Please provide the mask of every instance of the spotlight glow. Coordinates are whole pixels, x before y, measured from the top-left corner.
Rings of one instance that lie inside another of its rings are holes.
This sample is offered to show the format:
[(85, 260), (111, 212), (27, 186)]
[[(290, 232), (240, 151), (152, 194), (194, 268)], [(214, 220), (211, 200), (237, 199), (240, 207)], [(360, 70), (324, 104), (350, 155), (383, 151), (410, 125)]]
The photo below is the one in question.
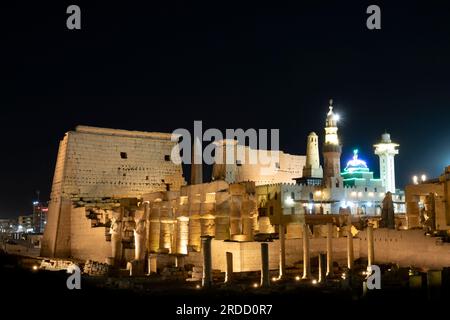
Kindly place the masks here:
[(291, 198), (293, 197), (288, 196), (285, 201), (285, 204), (289, 206), (291, 206), (295, 204), (294, 199)]

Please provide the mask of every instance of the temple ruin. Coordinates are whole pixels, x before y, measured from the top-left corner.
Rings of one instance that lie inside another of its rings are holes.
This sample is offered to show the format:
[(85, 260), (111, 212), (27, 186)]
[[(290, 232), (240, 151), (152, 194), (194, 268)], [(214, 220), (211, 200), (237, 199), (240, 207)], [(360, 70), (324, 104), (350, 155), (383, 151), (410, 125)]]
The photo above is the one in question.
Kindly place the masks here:
[[(319, 257), (322, 273), (332, 274), (334, 261), (351, 269), (355, 259), (366, 258), (373, 262), (392, 262), (400, 265), (417, 264), (438, 268), (449, 264), (448, 243), (437, 245), (434, 239), (424, 237), (421, 228), (426, 228), (430, 233), (449, 230), (447, 200), (448, 171), (438, 180), (407, 188), (408, 215), (405, 215), (404, 192), (390, 185), (396, 192), (387, 192), (383, 180), (374, 178), (365, 161), (359, 159), (357, 149), (342, 173), (340, 169), (341, 147), (337, 133), (337, 121), (331, 105), (327, 116), (323, 154), (325, 161), (323, 169), (320, 163), (318, 136), (313, 132), (307, 137), (307, 156), (286, 154), (277, 150), (277, 161), (269, 164), (271, 176), (263, 165), (240, 163), (214, 163), (211, 182), (203, 183), (202, 165), (194, 164), (191, 184), (187, 186), (182, 173), (182, 167), (173, 159), (176, 143), (170, 134), (130, 131), (79, 126), (73, 131), (68, 132), (60, 143), (49, 207), (48, 223), (42, 245), (41, 256), (94, 261), (130, 271), (131, 275), (151, 274), (167, 266), (188, 264), (228, 272), (230, 278), (232, 272), (262, 270), (261, 261), (265, 263), (263, 284), (267, 282), (267, 269), (279, 269), (279, 279), (284, 276), (286, 268), (303, 260), (303, 279), (311, 278), (310, 259)], [(216, 156), (223, 154), (227, 148), (236, 148), (236, 141), (225, 140), (217, 142)], [(411, 257), (412, 244), (422, 246), (423, 251), (420, 257)], [(202, 280), (208, 285), (209, 277)], [(251, 150), (246, 146), (245, 155)], [(260, 242), (269, 242), (264, 247)]]

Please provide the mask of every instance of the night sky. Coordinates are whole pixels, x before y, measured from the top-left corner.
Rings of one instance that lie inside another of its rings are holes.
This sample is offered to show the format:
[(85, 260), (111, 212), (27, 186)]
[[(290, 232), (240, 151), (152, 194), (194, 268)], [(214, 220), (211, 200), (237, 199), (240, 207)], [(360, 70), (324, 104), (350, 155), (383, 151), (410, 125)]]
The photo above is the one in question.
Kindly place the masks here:
[[(357, 147), (378, 177), (378, 160), (373, 154), (373, 145), (386, 129), (400, 146), (400, 153), (396, 159), (397, 183), (400, 188), (410, 181), (411, 175), (424, 173), (436, 177), (450, 161), (450, 8), (448, 2), (412, 1), (367, 2), (363, 1), (311, 1), (305, 5), (283, 5), (278, 0), (268, 4), (218, 1), (204, 2), (145, 1), (146, 5), (129, 1), (98, 3), (74, 1), (51, 4), (40, 2), (29, 5), (22, 2), (2, 9), (2, 44), (6, 65), (3, 75), (0, 136), (1, 148), (0, 218), (30, 213), (36, 190), (41, 190), (41, 200), (48, 199), (60, 139), (78, 124), (135, 130), (171, 132), (177, 128), (192, 128), (194, 120), (203, 120), (204, 128), (280, 128), (280, 149), (293, 154), (305, 154), (306, 135), (315, 130), (323, 143), (323, 129), (329, 99), (334, 98), (335, 110), (341, 115), (340, 136), (344, 146), (342, 165), (351, 157), (351, 150)], [(79, 4), (82, 12), (82, 29), (74, 32), (66, 28), (66, 9), (69, 4)], [(366, 28), (366, 7), (377, 3), (381, 8), (382, 29), (371, 31)]]

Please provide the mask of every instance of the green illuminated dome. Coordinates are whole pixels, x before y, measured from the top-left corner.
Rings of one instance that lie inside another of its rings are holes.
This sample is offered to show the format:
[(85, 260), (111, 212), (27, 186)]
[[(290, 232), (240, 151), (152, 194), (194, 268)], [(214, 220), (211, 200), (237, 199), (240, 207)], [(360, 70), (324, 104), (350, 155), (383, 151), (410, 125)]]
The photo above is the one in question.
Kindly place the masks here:
[(352, 152), (354, 153), (353, 158), (353, 159), (347, 162), (347, 166), (345, 167), (344, 172), (352, 173), (356, 172), (360, 172), (364, 171), (368, 172), (370, 170), (369, 169), (365, 161), (358, 159), (358, 149), (356, 149)]

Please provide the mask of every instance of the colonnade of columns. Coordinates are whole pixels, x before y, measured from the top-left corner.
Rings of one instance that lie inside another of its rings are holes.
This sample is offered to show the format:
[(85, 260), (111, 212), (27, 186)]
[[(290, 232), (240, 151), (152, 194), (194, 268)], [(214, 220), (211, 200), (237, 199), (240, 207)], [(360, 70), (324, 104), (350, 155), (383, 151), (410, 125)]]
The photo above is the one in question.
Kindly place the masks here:
[[(229, 239), (233, 231), (240, 231), (252, 236), (254, 219), (250, 217), (245, 217), (241, 219), (227, 219), (223, 217), (218, 218), (212, 215), (196, 216), (181, 216), (171, 219), (168, 214), (164, 214), (162, 209), (168, 209), (155, 206), (153, 209), (149, 203), (145, 203), (140, 213), (135, 215), (136, 226), (134, 232), (135, 249), (134, 261), (143, 261), (147, 248), (149, 254), (162, 252), (183, 255), (188, 254), (188, 245), (198, 250), (205, 245), (209, 245), (209, 249), (203, 250), (204, 254), (210, 249), (212, 237)], [(124, 208), (119, 208), (115, 213), (110, 229), (112, 250), (111, 264), (117, 265), (121, 258), (122, 250), (122, 235)], [(319, 254), (319, 281), (323, 281), (324, 276), (333, 276), (333, 224), (327, 224), (326, 255)], [(303, 279), (311, 279), (310, 248), (309, 229), (307, 224), (302, 224), (303, 268)], [(285, 225), (279, 225), (279, 278), (281, 279), (285, 276), (286, 262)], [(353, 237), (351, 231), (351, 220), (349, 216), (346, 229), (347, 243), (347, 266), (350, 271), (353, 267), (354, 258)], [(261, 248), (261, 285), (267, 286), (266, 274), (268, 271), (268, 247), (266, 243)], [(368, 265), (372, 265), (374, 261), (374, 250), (373, 227), (367, 227)], [(232, 254), (227, 252), (227, 282), (232, 280)], [(206, 260), (206, 266), (210, 263)], [(210, 283), (208, 279), (206, 286)]]

